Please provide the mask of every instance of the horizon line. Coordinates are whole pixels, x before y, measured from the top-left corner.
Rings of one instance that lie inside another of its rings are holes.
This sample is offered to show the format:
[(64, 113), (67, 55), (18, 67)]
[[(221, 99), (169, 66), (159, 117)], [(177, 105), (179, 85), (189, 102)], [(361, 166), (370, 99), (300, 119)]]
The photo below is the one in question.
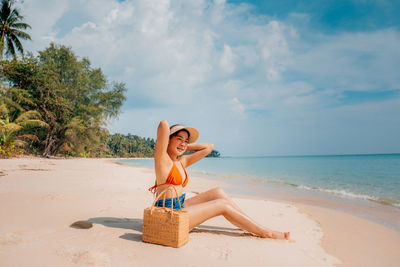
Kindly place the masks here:
[(263, 155), (257, 156), (255, 155), (251, 156), (247, 155), (241, 156), (227, 156), (221, 155), (220, 158), (224, 158), (243, 157), (255, 157), (253, 158), (260, 157), (315, 157), (320, 156), (318, 157), (341, 156), (367, 156), (386, 155), (400, 155), (400, 152), (394, 152), (392, 153), (358, 153), (334, 154), (319, 154), (299, 155)]

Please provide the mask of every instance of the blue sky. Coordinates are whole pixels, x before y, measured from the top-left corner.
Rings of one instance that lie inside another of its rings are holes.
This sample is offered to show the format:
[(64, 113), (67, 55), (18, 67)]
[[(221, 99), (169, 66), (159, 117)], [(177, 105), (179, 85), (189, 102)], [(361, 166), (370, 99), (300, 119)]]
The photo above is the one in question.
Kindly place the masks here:
[(213, 142), (222, 155), (286, 155), (384, 153), (400, 152), (400, 76), (400, 2), (377, 0), (294, 1), (154, 0), (58, 0), (25, 0), (20, 7), (32, 29), (33, 42), (23, 43), (28, 51), (42, 50), (52, 42), (70, 46), (80, 56), (87, 56), (95, 67), (100, 67), (109, 79), (126, 82), (128, 99), (118, 120), (110, 121), (107, 127), (111, 132), (131, 133), (154, 138), (158, 121), (165, 119), (172, 123), (181, 123), (197, 127), (200, 132), (200, 142)]
[[(310, 22), (315, 30), (322, 31), (329, 34), (342, 31), (348, 32), (377, 30), (392, 27), (398, 28), (400, 24), (400, 16), (398, 16), (400, 9), (400, 5), (398, 1), (360, 0), (319, 0), (309, 1), (288, 0), (284, 1), (244, 1), (256, 7), (253, 10), (255, 14), (264, 14), (280, 20), (285, 20), (289, 14), (294, 13), (310, 14)], [(245, 2), (234, 0), (227, 2), (239, 4)]]

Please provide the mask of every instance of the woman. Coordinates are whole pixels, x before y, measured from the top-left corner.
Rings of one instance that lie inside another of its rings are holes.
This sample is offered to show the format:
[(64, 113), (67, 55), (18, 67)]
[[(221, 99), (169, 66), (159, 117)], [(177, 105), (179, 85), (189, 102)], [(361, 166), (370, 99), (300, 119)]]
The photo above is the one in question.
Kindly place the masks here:
[[(182, 192), (188, 181), (188, 177), (185, 168), (200, 160), (210, 153), (213, 148), (213, 144), (207, 143), (194, 143), (197, 139), (199, 134), (197, 130), (193, 128), (180, 125), (169, 126), (166, 120), (160, 122), (157, 132), (157, 141), (155, 147), (155, 153), (154, 157), (155, 161), (156, 185), (148, 190), (154, 190), (159, 193), (172, 185), (176, 188), (179, 196), (179, 200), (184, 211), (187, 211), (189, 215), (189, 229), (192, 229), (207, 220), (217, 216), (222, 215), (235, 226), (265, 238), (284, 239), (289, 239), (290, 232), (281, 233), (283, 232), (274, 231), (259, 225), (249, 218), (229, 197), (221, 188), (215, 188), (185, 200), (185, 196)], [(178, 199), (170, 190), (166, 195), (165, 206), (170, 208), (172, 204), (175, 209), (179, 209)], [(156, 206), (163, 206), (163, 200), (156, 201)], [(193, 153), (186, 155), (182, 155), (186, 151), (193, 151)]]

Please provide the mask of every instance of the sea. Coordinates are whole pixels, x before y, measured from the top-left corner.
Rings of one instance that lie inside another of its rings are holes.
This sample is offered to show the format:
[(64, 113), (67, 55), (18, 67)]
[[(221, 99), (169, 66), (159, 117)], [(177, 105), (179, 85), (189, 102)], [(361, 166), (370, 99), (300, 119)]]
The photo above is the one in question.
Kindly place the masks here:
[[(234, 194), (242, 194), (279, 199), (327, 207), (345, 211), (382, 224), (400, 232), (400, 154), (364, 154), (362, 155), (291, 156), (237, 157), (205, 158), (186, 169), (190, 176), (195, 176), (221, 181), (230, 185), (226, 190)], [(154, 164), (153, 159), (134, 159), (121, 161), (124, 163), (136, 166), (153, 168)]]

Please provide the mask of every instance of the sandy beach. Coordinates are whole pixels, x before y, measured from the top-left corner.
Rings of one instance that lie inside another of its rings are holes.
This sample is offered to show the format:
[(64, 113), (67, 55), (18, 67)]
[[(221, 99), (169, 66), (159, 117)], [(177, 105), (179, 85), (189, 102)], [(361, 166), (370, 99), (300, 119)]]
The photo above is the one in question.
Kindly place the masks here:
[[(221, 217), (210, 220), (191, 231), (189, 243), (178, 249), (141, 242), (143, 210), (152, 204), (153, 195), (146, 189), (154, 183), (154, 174), (152, 170), (118, 164), (112, 159), (62, 159), (16, 158), (0, 160), (0, 266), (245, 266), (397, 266), (400, 261), (400, 232), (344, 212), (316, 206), (243, 196), (234, 196), (234, 201), (254, 219), (261, 224), (280, 231), (290, 231), (294, 242), (258, 238), (238, 229)], [(216, 186), (224, 188), (229, 185), (220, 182), (191, 176), (187, 190), (188, 197)], [(93, 227), (89, 229), (78, 229), (69, 226), (74, 222), (80, 220), (93, 222)]]

